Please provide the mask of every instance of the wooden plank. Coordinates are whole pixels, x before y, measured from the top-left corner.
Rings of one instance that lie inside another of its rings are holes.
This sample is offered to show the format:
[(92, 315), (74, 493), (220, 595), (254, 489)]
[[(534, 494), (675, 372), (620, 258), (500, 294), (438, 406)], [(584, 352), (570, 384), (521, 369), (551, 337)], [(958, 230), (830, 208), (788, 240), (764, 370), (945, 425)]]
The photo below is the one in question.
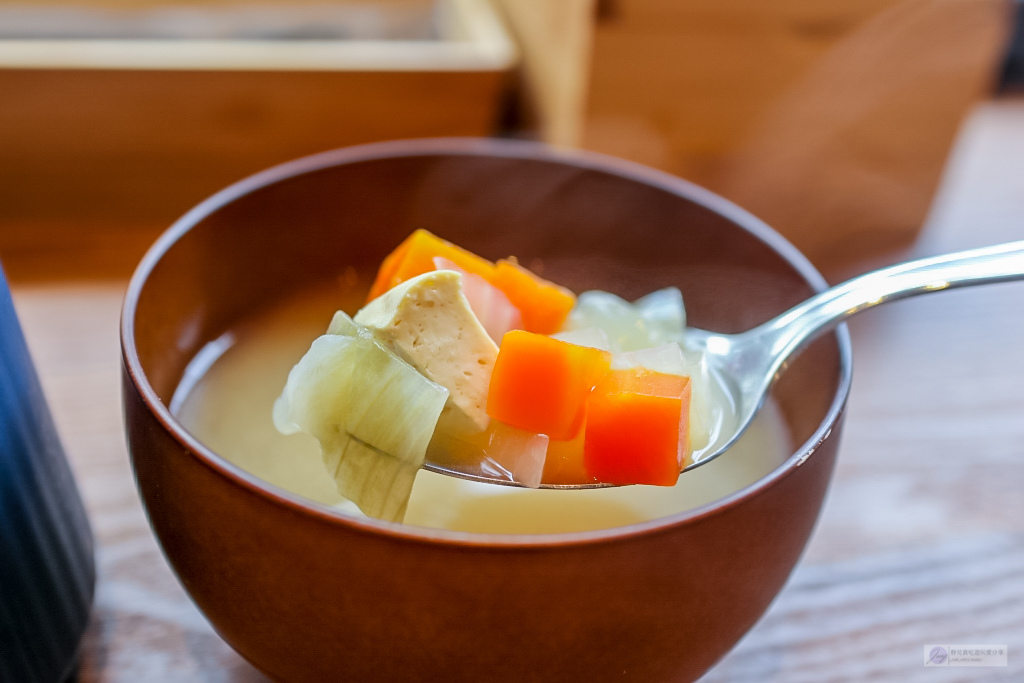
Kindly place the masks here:
[(498, 72), (442, 73), (151, 71), (113, 70), (7, 70), (0, 70), (0, 90), (6, 94), (0, 114), (0, 174), (0, 217), (4, 220), (64, 216), (171, 220), (201, 198), (248, 174), (293, 158), (337, 147), (383, 139), (443, 135), (485, 135), (493, 130), (500, 76)]
[[(192, 6), (221, 5), (238, 6), (237, 0), (174, 0), (173, 4), (164, 0), (81, 0), (71, 3), (66, 0), (33, 0), (32, 4), (38, 6), (54, 6), (62, 8), (72, 7), (106, 9), (125, 9), (132, 10), (140, 8), (165, 7), (169, 5), (180, 6)], [(369, 0), (372, 3), (386, 8), (403, 9), (417, 9), (433, 5), (437, 0)], [(276, 7), (287, 6), (280, 0), (246, 0), (245, 5), (266, 5)], [(367, 0), (332, 0), (332, 4), (339, 5), (367, 6)], [(0, 5), (25, 5), (24, 0), (0, 0)], [(310, 5), (314, 2), (304, 2), (295, 5)]]
[[(990, 92), (1010, 29), (1011, 4), (1005, 0), (880, 0), (843, 2), (728, 0), (604, 0), (591, 41), (553, 40), (549, 36), (577, 35), (582, 13), (508, 0), (523, 17), (507, 12), (523, 46), (527, 85), (540, 112), (539, 131), (542, 138), (624, 157), (683, 176), (737, 201), (784, 233), (821, 266), (831, 267), (911, 242), (923, 223), (956, 131), (969, 107)], [(544, 93), (562, 79), (586, 80), (583, 108), (575, 95), (557, 99)]]
[[(102, 266), (103, 252), (71, 254), (67, 248), (84, 240), (78, 233), (124, 234), (131, 244), (144, 243), (201, 200), (232, 183), (275, 164), (329, 149), (386, 139), (454, 135), (487, 135), (494, 130), (501, 73), (471, 72), (456, 76), (440, 73), (271, 73), (104, 71), (0, 71), (0, 88), (6, 99), (0, 107), (0, 130), (11, 132), (0, 137), (0, 257), (13, 259), (8, 265), (16, 279), (48, 265), (39, 252), (55, 257), (44, 278), (65, 272), (83, 275), (82, 265)], [(131, 236), (134, 228), (143, 228), (145, 236)], [(142, 254), (134, 249), (129, 264)]]
[(116, 223), (108, 221), (89, 221), (81, 219), (31, 220), (0, 224), (0, 258), (9, 281), (14, 284), (62, 282), (88, 280), (123, 280), (129, 277), (147, 250), (170, 223)]
[[(271, 31), (275, 20), (287, 27), (287, 21), (323, 22), (327, 28), (340, 21), (335, 30), (359, 34), (341, 39), (273, 39), (206, 37), (204, 25), (216, 26), (229, 35), (254, 21), (243, 7), (195, 9), (186, 19), (200, 25), (196, 34), (183, 28), (173, 31), (170, 37), (153, 37), (151, 25), (174, 22), (174, 16), (138, 14), (146, 8), (124, 11), (114, 8), (81, 7), (63, 10), (74, 14), (63, 18), (55, 11), (39, 10), (31, 36), (0, 38), (0, 69), (116, 70), (283, 71), (342, 71), (401, 72), (500, 71), (510, 68), (516, 55), (503, 26), (486, 0), (423, 0), (386, 4), (379, 6), (351, 2), (351, 16), (365, 15), (362, 22), (347, 20), (344, 5), (331, 7), (297, 5), (278, 15), (264, 16), (258, 24), (263, 32)], [(91, 27), (96, 38), (54, 37), (47, 34), (44, 27), (51, 23), (59, 37), (62, 25), (86, 21), (92, 11), (100, 25)], [(389, 37), (374, 33), (375, 28), (386, 33), (388, 13), (400, 17), (405, 10), (405, 23), (417, 25), (411, 37)], [(112, 38), (101, 31), (104, 20), (119, 28), (118, 18), (146, 18), (150, 21), (133, 24), (137, 33)], [(0, 11), (14, 12), (2, 4)], [(22, 14), (30, 11), (22, 6), (18, 7)]]
[(923, 225), (957, 130), (972, 105), (991, 90), (1009, 27), (1008, 8), (1003, 2), (910, 0), (879, 14), (834, 47), (767, 109), (727, 155), (711, 185), (776, 226), (821, 265), (827, 265), (841, 253), (845, 259), (911, 242)]
[(451, 40), (332, 43), (303, 41), (210, 43), (69, 41), (0, 41), (0, 246), (0, 253), (11, 248), (19, 233), (43, 223), (55, 226), (54, 235), (71, 223), (122, 225), (167, 225), (200, 200), (231, 183), (274, 164), (333, 148), (394, 138), (489, 135), (495, 131), (504, 76), (516, 57), (514, 47), (485, 0), (449, 0), (440, 14)]
[(732, 681), (776, 681), (788, 683), (817, 683), (821, 681), (897, 681), (901, 683), (1016, 680), (1024, 669), (1010, 657), (1011, 667), (990, 669), (936, 668), (923, 666), (923, 649), (926, 644), (1005, 644), (1014, 653), (1024, 640), (1024, 583), (1018, 579), (1024, 569), (1024, 534), (994, 534), (968, 540), (944, 541), (934, 547), (874, 555), (823, 566), (798, 567), (783, 595), (733, 653), (701, 680), (705, 683), (724, 683)]
[(589, 77), (595, 0), (563, 0), (557, 3), (546, 0), (497, 0), (509, 27), (522, 49), (521, 80), (525, 124), (537, 130), (539, 138), (551, 144), (575, 146), (581, 141)]

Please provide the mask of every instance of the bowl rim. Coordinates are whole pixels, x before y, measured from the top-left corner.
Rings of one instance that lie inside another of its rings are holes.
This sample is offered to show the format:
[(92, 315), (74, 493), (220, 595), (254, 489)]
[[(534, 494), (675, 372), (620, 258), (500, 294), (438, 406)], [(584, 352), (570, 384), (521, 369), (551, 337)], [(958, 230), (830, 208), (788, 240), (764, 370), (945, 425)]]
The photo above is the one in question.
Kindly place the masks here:
[[(205, 446), (182, 425), (159, 398), (143, 371), (135, 344), (135, 320), (139, 296), (155, 266), (182, 236), (213, 213), (242, 197), (273, 184), (330, 167), (402, 157), (437, 156), (491, 156), (559, 163), (615, 176), (657, 188), (692, 201), (720, 215), (772, 248), (817, 292), (827, 288), (826, 280), (797, 248), (756, 216), (721, 196), (682, 178), (633, 162), (595, 152), (557, 148), (539, 142), (489, 138), (448, 138), (396, 140), (371, 143), (327, 151), (279, 164), (241, 180), (207, 198), (174, 222), (147, 251), (133, 274), (127, 288), (121, 314), (120, 335), (123, 369), (137, 394), (152, 416), (193, 458), (233, 484), (289, 511), (349, 529), (419, 543), (490, 548), (548, 547), (613, 542), (665, 531), (725, 512), (746, 499), (757, 496), (802, 466), (829, 436), (843, 414), (849, 395), (852, 372), (852, 353), (849, 333), (845, 323), (833, 330), (839, 350), (840, 372), (838, 387), (824, 419), (811, 436), (774, 469), (751, 484), (711, 502), (667, 516), (628, 525), (581, 532), (523, 534), (497, 534), (446, 530), (358, 517), (291, 492), (261, 479)], [(129, 443), (129, 456), (134, 467), (134, 457)]]

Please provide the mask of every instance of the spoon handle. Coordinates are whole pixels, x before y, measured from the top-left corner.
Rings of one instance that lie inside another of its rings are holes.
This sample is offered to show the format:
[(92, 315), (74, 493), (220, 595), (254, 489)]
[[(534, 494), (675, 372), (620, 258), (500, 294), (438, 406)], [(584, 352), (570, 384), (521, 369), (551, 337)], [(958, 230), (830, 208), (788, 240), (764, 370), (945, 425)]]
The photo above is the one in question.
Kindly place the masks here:
[(916, 260), (887, 267), (861, 275), (818, 294), (783, 314), (751, 331), (751, 337), (769, 345), (768, 357), (774, 360), (771, 370), (777, 370), (782, 361), (815, 335), (836, 325), (859, 312), (880, 304), (908, 297), (960, 287), (1024, 279), (1024, 241), (1009, 243)]

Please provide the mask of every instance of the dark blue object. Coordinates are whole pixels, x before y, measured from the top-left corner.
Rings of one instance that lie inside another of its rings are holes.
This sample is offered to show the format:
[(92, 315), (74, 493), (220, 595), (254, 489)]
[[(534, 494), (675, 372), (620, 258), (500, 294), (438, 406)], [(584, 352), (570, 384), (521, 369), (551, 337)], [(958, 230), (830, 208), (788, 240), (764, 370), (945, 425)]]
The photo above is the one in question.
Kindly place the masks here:
[(79, 643), (88, 623), (95, 581), (93, 542), (85, 512), (57, 435), (17, 319), (5, 277), (0, 268), (0, 683), (60, 682), (74, 676)]
[(1003, 65), (998, 89), (1000, 93), (1019, 93), (1024, 92), (1024, 2), (1017, 0), (1014, 10), (1014, 29), (1006, 53)]

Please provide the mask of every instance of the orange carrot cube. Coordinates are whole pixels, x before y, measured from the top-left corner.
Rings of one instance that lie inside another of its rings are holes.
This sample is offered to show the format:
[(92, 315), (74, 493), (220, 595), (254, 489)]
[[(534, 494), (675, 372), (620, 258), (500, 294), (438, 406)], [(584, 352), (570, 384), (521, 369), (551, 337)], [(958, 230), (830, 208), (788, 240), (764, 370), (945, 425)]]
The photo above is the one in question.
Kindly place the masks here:
[(511, 260), (500, 260), (496, 265), (491, 283), (506, 294), (509, 299), (522, 313), (524, 329), (543, 334), (552, 334), (559, 330), (575, 303), (575, 296), (568, 290), (541, 278)]
[(378, 270), (377, 275), (369, 293), (368, 301), (376, 298), (398, 283), (394, 279), (411, 244), (414, 240), (415, 232), (407, 238), (385, 258)]
[(548, 447), (542, 478), (542, 484), (580, 484), (597, 483), (596, 479), (586, 472), (584, 460), (584, 446), (585, 424), (579, 431), (576, 436), (569, 440), (549, 440)]
[(462, 270), (479, 275), (491, 282), (494, 271), (494, 264), (425, 230), (420, 229), (414, 232), (385, 259), (370, 290), (369, 299), (374, 299), (398, 284), (418, 275), (435, 270), (434, 257), (442, 257), (458, 265)]
[(436, 269), (436, 258), (455, 264), (461, 270), (481, 277), (505, 295), (522, 316), (522, 328), (528, 331), (549, 334), (558, 331), (575, 303), (575, 296), (569, 290), (542, 279), (511, 260), (502, 260), (495, 264), (421, 229), (412, 233), (382, 263), (369, 294), (370, 301), (393, 287), (411, 278)]
[(595, 384), (607, 373), (612, 355), (600, 350), (568, 343), (537, 334), (516, 330), (505, 334), (491, 375), (487, 403), (487, 412), (491, 417), (523, 430), (544, 434), (554, 440), (571, 440), (583, 425), (588, 397)]
[(678, 480), (686, 450), (691, 386), (689, 378), (635, 368), (609, 372), (590, 394), (587, 407), (584, 457), (587, 474), (602, 482), (616, 484), (648, 484), (671, 486)]

